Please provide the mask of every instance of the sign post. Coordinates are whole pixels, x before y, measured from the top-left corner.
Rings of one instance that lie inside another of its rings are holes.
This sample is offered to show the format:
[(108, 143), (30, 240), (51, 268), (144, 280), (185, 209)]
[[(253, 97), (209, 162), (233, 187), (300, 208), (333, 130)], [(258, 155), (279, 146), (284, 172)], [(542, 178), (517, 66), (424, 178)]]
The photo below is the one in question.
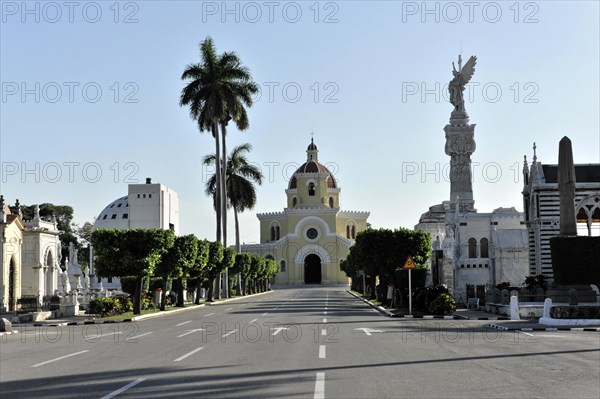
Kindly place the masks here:
[(411, 256), (409, 255), (403, 267), (406, 270), (408, 270), (408, 274), (409, 300), (409, 315), (412, 315), (412, 287), (411, 270), (416, 269), (416, 265), (413, 260)]

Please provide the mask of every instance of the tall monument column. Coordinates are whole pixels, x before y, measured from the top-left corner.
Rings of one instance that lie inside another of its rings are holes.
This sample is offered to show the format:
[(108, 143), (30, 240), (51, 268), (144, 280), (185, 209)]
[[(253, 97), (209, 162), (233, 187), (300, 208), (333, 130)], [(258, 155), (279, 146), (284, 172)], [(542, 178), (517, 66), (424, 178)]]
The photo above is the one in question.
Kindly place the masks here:
[(454, 77), (449, 84), (450, 101), (454, 106), (449, 123), (444, 128), (446, 140), (445, 149), (446, 154), (450, 156), (450, 195), (451, 209), (456, 209), (460, 212), (475, 212), (472, 186), (471, 155), (476, 149), (474, 134), (475, 124), (469, 124), (469, 118), (465, 108), (463, 94), (465, 86), (471, 79), (475, 71), (476, 57), (472, 55), (463, 67), (461, 56), (459, 56), (458, 65), (458, 71), (453, 62), (453, 73)]

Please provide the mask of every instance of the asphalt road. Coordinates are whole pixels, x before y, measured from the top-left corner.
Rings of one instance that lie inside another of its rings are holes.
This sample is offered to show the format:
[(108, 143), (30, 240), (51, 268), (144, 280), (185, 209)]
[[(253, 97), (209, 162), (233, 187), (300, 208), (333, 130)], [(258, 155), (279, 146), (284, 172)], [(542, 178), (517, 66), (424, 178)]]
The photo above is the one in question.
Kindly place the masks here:
[(386, 318), (340, 288), (281, 289), (267, 294), (131, 323), (77, 326), (31, 328), (16, 334), (0, 337), (0, 398), (241, 398), (458, 398), (471, 397), (494, 398), (600, 398), (600, 334), (596, 332), (512, 332), (484, 328), (488, 322), (452, 320), (403, 320)]

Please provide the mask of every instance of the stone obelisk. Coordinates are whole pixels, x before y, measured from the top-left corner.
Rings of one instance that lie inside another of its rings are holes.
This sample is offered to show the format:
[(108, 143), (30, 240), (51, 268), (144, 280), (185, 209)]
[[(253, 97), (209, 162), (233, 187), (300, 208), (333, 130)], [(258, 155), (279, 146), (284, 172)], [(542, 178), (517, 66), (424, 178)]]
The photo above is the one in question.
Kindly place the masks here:
[(559, 145), (558, 174), (558, 186), (560, 202), (560, 236), (572, 236), (577, 235), (577, 229), (575, 211), (575, 185), (576, 181), (574, 164), (572, 150), (572, 145), (570, 139), (565, 136), (560, 140)]

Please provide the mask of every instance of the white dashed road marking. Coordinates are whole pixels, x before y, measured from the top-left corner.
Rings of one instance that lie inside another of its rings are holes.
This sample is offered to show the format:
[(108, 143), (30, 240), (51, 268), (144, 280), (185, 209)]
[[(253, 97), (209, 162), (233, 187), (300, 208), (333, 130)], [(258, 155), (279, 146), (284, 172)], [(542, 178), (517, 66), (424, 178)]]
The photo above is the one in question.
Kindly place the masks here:
[(180, 357), (174, 360), (174, 362), (178, 362), (185, 359), (186, 358), (198, 352), (203, 349), (205, 348), (203, 347), (198, 347), (200, 348), (195, 349)]
[(322, 359), (326, 358), (326, 346), (324, 345), (320, 345), (319, 350), (319, 358)]
[(54, 362), (84, 353), (89, 352), (89, 350), (85, 350), (63, 356), (53, 359), (36, 364), (31, 366), (33, 368), (34, 368), (48, 364)]
[(316, 375), (314, 394), (314, 399), (324, 399), (325, 395), (325, 373), (323, 372), (318, 372)]

